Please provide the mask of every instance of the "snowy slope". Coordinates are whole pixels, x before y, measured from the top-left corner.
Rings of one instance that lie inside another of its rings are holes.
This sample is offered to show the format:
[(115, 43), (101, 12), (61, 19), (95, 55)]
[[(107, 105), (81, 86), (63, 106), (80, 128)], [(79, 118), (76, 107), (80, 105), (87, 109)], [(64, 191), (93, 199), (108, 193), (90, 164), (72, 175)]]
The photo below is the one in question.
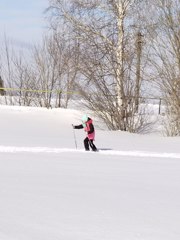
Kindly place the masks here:
[(76, 151), (71, 123), (78, 124), (81, 120), (82, 112), (75, 110), (56, 109), (50, 110), (33, 108), (0, 106), (0, 123), (1, 127), (0, 150), (0, 240), (107, 240), (180, 240), (180, 161), (179, 138), (166, 138), (154, 135), (140, 135), (124, 133), (117, 131), (107, 131), (101, 130), (101, 123), (95, 120), (96, 134), (96, 146), (101, 149), (99, 153), (84, 152), (83, 147), (84, 130), (75, 130), (78, 147)]

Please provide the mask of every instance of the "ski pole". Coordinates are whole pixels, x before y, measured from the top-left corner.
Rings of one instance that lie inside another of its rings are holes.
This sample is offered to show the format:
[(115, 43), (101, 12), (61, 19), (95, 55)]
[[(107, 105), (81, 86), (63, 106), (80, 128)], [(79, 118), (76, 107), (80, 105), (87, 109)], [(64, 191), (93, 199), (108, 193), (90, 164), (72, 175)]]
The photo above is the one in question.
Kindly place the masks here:
[(75, 146), (77, 150), (77, 142), (74, 128), (73, 123), (72, 125), (73, 129), (73, 133), (75, 145)]

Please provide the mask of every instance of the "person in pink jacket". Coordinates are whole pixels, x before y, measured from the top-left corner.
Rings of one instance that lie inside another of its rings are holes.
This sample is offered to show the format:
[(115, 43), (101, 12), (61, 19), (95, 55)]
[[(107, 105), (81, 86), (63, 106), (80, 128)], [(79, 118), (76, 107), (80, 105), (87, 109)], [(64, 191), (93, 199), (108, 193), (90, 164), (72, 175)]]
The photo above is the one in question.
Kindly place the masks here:
[(85, 114), (82, 118), (82, 124), (75, 126), (73, 124), (73, 128), (76, 129), (80, 129), (85, 128), (83, 129), (87, 132), (87, 136), (84, 140), (84, 146), (86, 151), (90, 151), (89, 146), (91, 147), (92, 151), (97, 151), (97, 149), (93, 142), (95, 139), (95, 131), (92, 119), (90, 118), (86, 115)]

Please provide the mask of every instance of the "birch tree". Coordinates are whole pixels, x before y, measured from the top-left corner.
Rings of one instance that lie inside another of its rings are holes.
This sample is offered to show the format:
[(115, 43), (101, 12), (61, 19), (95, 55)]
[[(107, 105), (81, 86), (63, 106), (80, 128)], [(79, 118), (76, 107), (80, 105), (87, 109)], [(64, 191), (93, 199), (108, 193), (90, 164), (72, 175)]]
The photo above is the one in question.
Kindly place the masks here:
[(80, 74), (79, 83), (76, 85), (82, 96), (86, 99), (87, 105), (91, 109), (97, 113), (97, 115), (104, 119), (110, 129), (128, 130), (128, 120), (131, 115), (132, 117), (132, 104), (130, 107), (129, 95), (134, 95), (132, 83), (135, 78), (131, 65), (133, 62), (129, 55), (130, 49), (128, 49), (128, 26), (132, 21), (132, 16), (140, 1), (134, 0), (93, 0), (89, 1), (81, 0), (72, 0), (68, 1), (58, 0), (51, 0), (49, 10), (51, 13), (51, 27), (63, 24), (65, 24), (69, 30), (71, 39), (76, 39), (80, 51), (78, 69)]

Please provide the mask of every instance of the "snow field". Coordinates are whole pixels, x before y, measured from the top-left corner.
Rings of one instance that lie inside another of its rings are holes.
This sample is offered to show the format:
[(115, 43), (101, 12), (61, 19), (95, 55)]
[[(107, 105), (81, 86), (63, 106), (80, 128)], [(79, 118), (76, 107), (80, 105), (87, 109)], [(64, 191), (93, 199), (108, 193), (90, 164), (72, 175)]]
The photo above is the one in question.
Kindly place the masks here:
[(0, 240), (120, 240), (180, 240), (180, 161), (179, 138), (165, 138), (154, 135), (140, 135), (117, 132), (102, 131), (97, 128), (96, 135), (96, 146), (102, 149), (99, 153), (84, 152), (82, 143), (85, 133), (81, 130), (75, 132), (79, 149), (75, 149), (71, 124), (80, 122), (82, 113), (74, 110), (51, 110), (31, 108), (7, 107), (0, 108), (0, 123), (2, 127), (0, 142)]

